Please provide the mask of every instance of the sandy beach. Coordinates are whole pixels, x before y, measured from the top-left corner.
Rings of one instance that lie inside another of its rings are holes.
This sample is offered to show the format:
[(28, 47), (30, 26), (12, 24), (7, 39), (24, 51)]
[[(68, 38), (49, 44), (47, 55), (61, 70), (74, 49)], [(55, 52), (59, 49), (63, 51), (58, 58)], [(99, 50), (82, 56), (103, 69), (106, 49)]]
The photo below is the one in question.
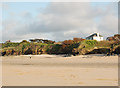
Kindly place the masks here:
[(65, 57), (61, 55), (23, 55), (19, 56), (6, 56), (2, 57), (2, 85), (5, 86), (117, 86), (118, 84), (118, 56), (112, 56), (94, 55), (81, 55), (77, 56)]

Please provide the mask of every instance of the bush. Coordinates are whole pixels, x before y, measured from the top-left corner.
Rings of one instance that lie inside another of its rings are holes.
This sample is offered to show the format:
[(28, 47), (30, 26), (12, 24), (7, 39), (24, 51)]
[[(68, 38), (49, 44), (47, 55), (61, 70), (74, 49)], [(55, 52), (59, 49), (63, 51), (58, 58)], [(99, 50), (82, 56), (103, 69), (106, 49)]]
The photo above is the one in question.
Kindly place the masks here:
[(85, 43), (89, 45), (89, 46), (93, 46), (98, 43), (97, 42), (96, 40), (95, 40), (85, 40)]
[(21, 40), (23, 41), (19, 43), (30, 43), (26, 40)]
[(74, 43), (73, 40), (67, 40), (63, 41), (63, 44), (68, 45), (69, 44), (73, 44)]
[(115, 42), (109, 41), (99, 41), (96, 45), (96, 47), (110, 47), (111, 44)]
[(15, 47), (19, 45), (19, 43), (18, 43), (6, 42), (8, 43), (3, 43), (2, 46), (2, 48), (13, 47)]
[(47, 53), (50, 54), (58, 54), (63, 53), (61, 49), (62, 49), (62, 46), (58, 44), (54, 44), (49, 46), (48, 46), (46, 50)]
[(78, 38), (73, 38), (73, 40), (75, 43), (80, 42), (86, 39)]

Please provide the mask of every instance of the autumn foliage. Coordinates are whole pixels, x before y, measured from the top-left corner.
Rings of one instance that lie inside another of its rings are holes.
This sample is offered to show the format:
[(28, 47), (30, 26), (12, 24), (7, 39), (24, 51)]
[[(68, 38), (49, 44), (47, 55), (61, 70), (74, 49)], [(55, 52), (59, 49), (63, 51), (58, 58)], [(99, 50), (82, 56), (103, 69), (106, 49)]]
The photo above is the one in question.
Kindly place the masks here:
[(80, 38), (73, 38), (73, 41), (77, 43), (78, 42), (80, 42), (86, 39)]

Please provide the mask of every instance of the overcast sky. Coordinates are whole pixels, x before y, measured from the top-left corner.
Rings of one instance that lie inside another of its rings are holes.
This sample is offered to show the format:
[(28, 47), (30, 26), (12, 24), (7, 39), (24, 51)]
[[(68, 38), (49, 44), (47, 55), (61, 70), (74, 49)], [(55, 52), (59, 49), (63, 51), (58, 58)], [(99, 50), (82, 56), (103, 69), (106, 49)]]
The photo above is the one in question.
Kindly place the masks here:
[(105, 37), (103, 38), (106, 39), (106, 37), (111, 36), (117, 33), (118, 33), (118, 3), (116, 2), (69, 2), (22, 2), (5, 2), (7, 3), (3, 3), (3, 11), (2, 15), (3, 15), (2, 19), (3, 23), (3, 27), (1, 31), (2, 31), (2, 42), (5, 42), (6, 40), (10, 40), (15, 42), (20, 41), (24, 39), (29, 40), (27, 39), (36, 38), (40, 38), (53, 40), (58, 41), (62, 41), (67, 39), (71, 39), (74, 37), (80, 37), (84, 38), (90, 34), (96, 32), (98, 32)]

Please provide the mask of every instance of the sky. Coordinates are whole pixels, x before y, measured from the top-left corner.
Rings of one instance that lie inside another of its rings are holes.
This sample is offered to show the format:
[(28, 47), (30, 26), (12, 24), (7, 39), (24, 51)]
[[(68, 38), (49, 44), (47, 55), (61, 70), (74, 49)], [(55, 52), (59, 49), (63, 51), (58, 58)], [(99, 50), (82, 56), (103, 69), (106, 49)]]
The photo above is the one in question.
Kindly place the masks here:
[(0, 33), (2, 30), (2, 42), (4, 42), (8, 40), (10, 40), (14, 42), (19, 42), (23, 40), (27, 40), (36, 38), (51, 39), (49, 40), (61, 41), (65, 40), (72, 39), (75, 37), (82, 38), (84, 38), (91, 34), (91, 33), (98, 32), (105, 37), (103, 38), (106, 39), (106, 37), (113, 36), (113, 35), (118, 33), (118, 3), (116, 2), (4, 2), (2, 6), (3, 6), (2, 11), (2, 29), (0, 29)]

